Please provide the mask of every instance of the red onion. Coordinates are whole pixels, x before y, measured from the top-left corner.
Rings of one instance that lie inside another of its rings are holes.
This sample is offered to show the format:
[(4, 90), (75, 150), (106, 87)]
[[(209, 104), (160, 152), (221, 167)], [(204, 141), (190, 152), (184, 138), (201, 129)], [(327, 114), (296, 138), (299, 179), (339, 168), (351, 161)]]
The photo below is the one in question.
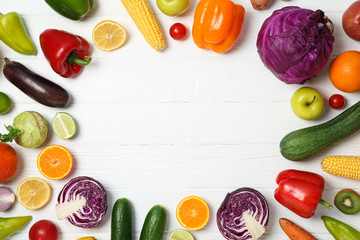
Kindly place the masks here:
[(3, 187), (0, 186), (0, 211), (5, 211), (10, 208), (12, 204), (13, 204), (15, 200), (15, 196), (11, 190), (9, 188)]

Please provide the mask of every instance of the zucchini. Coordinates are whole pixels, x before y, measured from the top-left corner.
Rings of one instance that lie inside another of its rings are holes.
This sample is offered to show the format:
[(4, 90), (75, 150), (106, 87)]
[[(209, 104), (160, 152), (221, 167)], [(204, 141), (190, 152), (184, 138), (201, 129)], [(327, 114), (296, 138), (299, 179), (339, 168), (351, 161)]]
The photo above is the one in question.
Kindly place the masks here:
[(306, 159), (318, 153), (337, 141), (341, 140), (350, 135), (359, 129), (360, 129), (360, 101), (344, 111), (334, 118), (324, 123), (310, 127), (297, 130), (289, 133), (280, 141), (280, 151), (282, 156), (289, 160), (298, 161)]
[(111, 227), (111, 240), (132, 240), (132, 208), (130, 203), (128, 199), (124, 198), (119, 198), (114, 204), (112, 212)]
[(151, 208), (146, 217), (142, 228), (140, 236), (140, 240), (162, 240), (164, 235), (166, 219), (166, 213), (164, 207), (163, 207), (159, 205), (156, 205)]

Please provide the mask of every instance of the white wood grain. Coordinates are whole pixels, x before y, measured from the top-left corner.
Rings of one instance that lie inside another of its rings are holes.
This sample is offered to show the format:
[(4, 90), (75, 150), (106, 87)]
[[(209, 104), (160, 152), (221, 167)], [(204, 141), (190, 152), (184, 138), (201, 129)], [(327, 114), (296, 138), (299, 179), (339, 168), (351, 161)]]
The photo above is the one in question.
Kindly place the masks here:
[[(13, 51), (0, 42), (0, 58), (6, 57), (21, 62), (29, 68), (59, 84), (68, 90), (72, 96), (72, 103), (65, 109), (55, 109), (40, 105), (28, 97), (0, 75), (0, 91), (6, 92), (14, 101), (14, 107), (10, 113), (0, 116), (0, 130), (4, 131), (3, 125), (11, 124), (13, 117), (25, 110), (33, 110), (42, 113), (49, 123), (57, 111), (68, 111), (76, 120), (79, 128), (76, 137), (70, 140), (60, 140), (51, 131), (45, 145), (59, 144), (68, 148), (74, 156), (75, 164), (71, 173), (66, 179), (55, 181), (48, 180), (53, 192), (50, 203), (40, 210), (28, 211), (17, 202), (9, 211), (0, 213), (0, 217), (6, 217), (31, 214), (33, 218), (30, 224), (8, 239), (27, 239), (27, 233), (32, 224), (41, 219), (50, 219), (58, 225), (61, 232), (61, 239), (66, 240), (92, 235), (101, 240), (110, 238), (110, 215), (113, 203), (117, 198), (128, 197), (134, 206), (134, 233), (137, 240), (146, 213), (154, 204), (163, 204), (167, 210), (168, 218), (164, 240), (172, 230), (181, 227), (175, 216), (176, 206), (181, 199), (190, 195), (199, 195), (208, 202), (211, 210), (210, 223), (202, 230), (193, 232), (196, 239), (207, 240), (224, 239), (217, 229), (215, 215), (218, 207), (227, 193), (241, 187), (253, 187), (263, 193), (269, 203), (271, 216), (268, 230), (261, 239), (277, 240), (287, 238), (278, 225), (279, 217), (286, 217), (298, 223), (320, 239), (332, 239), (319, 218), (323, 215), (330, 215), (350, 224), (359, 229), (358, 216), (346, 216), (335, 209), (330, 212), (319, 206), (314, 217), (310, 219), (302, 219), (278, 203), (273, 196), (276, 174), (282, 170), (292, 168), (320, 173), (327, 180), (323, 198), (331, 202), (338, 190), (347, 187), (360, 191), (358, 181), (335, 177), (325, 173), (319, 168), (322, 157), (332, 154), (344, 154), (359, 155), (360, 135), (355, 134), (306, 161), (294, 162), (284, 159), (279, 153), (279, 142), (285, 134), (296, 129), (322, 123), (341, 113), (328, 107), (320, 119), (313, 121), (304, 121), (296, 117), (290, 109), (289, 100), (292, 94), (301, 85), (287, 85), (278, 80), (265, 68), (257, 54), (256, 45), (257, 34), (264, 20), (276, 9), (289, 5), (296, 5), (314, 10), (322, 9), (335, 25), (335, 41), (331, 59), (319, 75), (305, 84), (319, 90), (327, 98), (339, 91), (333, 87), (328, 78), (329, 63), (340, 53), (347, 50), (359, 50), (360, 44), (345, 35), (341, 25), (342, 12), (354, 1), (349, 0), (285, 1), (275, 0), (268, 10), (254, 11), (249, 1), (238, 1), (247, 9), (243, 30), (234, 48), (228, 53), (221, 55), (200, 49), (195, 46), (190, 35), (183, 41), (176, 41), (170, 38), (167, 30), (174, 22), (182, 22), (191, 31), (193, 14), (198, 0), (191, 1), (190, 9), (181, 17), (167, 17), (159, 11), (154, 0), (150, 3), (164, 30), (169, 48), (159, 54), (148, 46), (123, 7), (120, 0), (104, 0), (96, 2), (96, 7), (83, 21), (77, 22), (66, 19), (54, 12), (44, 1), (32, 0), (1, 0), (2, 13), (17, 11), (22, 17), (38, 51), (37, 56), (24, 56)], [(73, 226), (65, 220), (57, 220), (54, 208), (58, 192), (69, 179), (83, 175), (91, 176), (102, 182), (107, 190), (109, 207), (105, 221), (95, 229), (81, 229)], [(38, 39), (41, 32), (49, 28), (58, 28), (83, 36), (91, 43), (93, 61), (77, 78), (65, 79), (53, 72), (42, 54)], [(97, 50), (91, 42), (91, 32), (96, 23), (106, 19), (117, 21), (127, 30), (129, 38), (123, 47), (110, 53)], [(12, 143), (20, 158), (20, 165), (15, 177), (5, 185), (15, 190), (19, 182), (28, 177), (42, 177), (36, 166), (36, 157), (43, 148), (25, 149)], [(359, 93), (347, 94), (342, 93), (346, 98), (349, 106), (359, 100)]]

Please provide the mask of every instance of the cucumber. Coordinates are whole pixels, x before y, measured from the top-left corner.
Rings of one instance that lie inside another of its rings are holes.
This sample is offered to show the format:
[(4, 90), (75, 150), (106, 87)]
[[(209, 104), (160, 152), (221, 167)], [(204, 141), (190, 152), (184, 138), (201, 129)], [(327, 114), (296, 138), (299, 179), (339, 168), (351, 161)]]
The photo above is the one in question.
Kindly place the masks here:
[(124, 198), (119, 198), (114, 204), (112, 212), (111, 227), (111, 240), (132, 240), (132, 208), (130, 203), (128, 199)]
[(360, 129), (360, 101), (344, 111), (334, 118), (324, 123), (310, 127), (297, 130), (286, 135), (280, 142), (280, 151), (283, 157), (290, 160), (297, 161), (306, 159), (318, 153), (337, 141), (341, 140), (350, 135), (359, 129)]
[(140, 240), (162, 240), (164, 235), (166, 219), (166, 214), (165, 210), (162, 206), (158, 205), (156, 205), (151, 208), (146, 217), (142, 228), (140, 236)]

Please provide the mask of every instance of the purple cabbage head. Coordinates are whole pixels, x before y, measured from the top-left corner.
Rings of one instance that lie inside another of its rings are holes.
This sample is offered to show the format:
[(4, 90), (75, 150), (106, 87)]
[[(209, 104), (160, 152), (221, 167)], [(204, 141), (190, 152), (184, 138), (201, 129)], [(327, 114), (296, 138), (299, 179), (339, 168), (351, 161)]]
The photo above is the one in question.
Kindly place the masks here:
[(95, 227), (101, 223), (106, 213), (108, 205), (107, 204), (107, 194), (102, 184), (93, 178), (84, 176), (80, 176), (72, 179), (63, 187), (58, 196), (58, 203), (56, 206), (56, 212), (59, 219), (67, 218), (73, 225), (84, 228), (90, 228)]
[(325, 66), (329, 58), (333, 48), (334, 37), (332, 33), (333, 31), (333, 23), (325, 16), (323, 11), (319, 10), (315, 11), (294, 6), (288, 6), (273, 12), (271, 16), (265, 20), (259, 32), (256, 45), (261, 59), (267, 68), (279, 79), (288, 84), (303, 83), (317, 75)]
[(269, 209), (268, 204), (264, 196), (256, 190), (251, 188), (240, 188), (227, 194), (225, 198), (217, 212), (217, 222), (218, 228), (224, 237), (229, 240), (237, 240), (258, 239), (266, 230), (269, 219)]

